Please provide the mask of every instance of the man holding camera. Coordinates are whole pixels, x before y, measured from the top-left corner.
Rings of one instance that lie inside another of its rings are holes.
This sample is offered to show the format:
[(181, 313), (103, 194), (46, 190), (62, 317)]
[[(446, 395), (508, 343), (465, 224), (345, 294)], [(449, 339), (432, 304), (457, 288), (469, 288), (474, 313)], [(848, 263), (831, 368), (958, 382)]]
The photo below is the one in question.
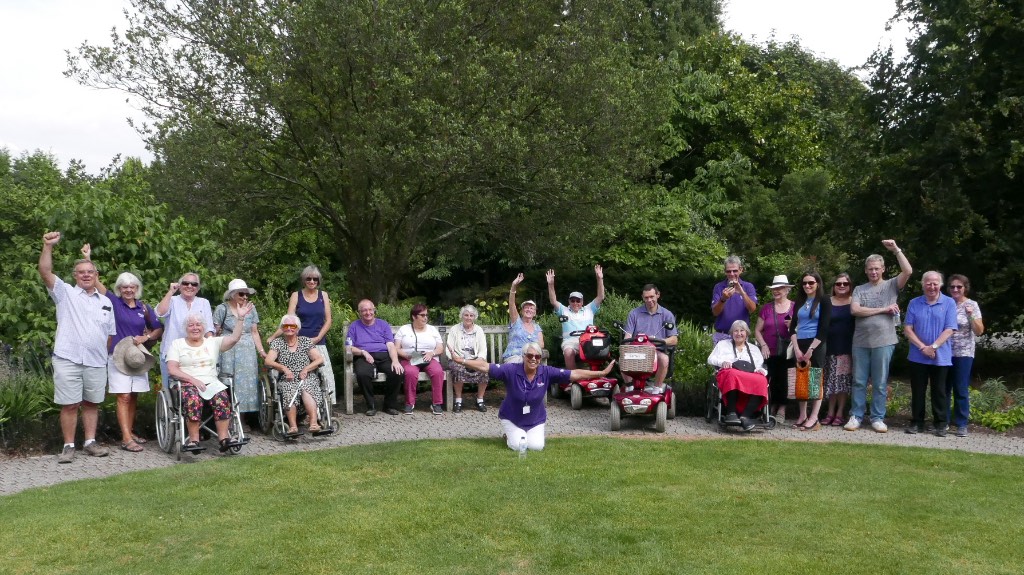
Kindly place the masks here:
[(725, 280), (715, 285), (711, 304), (712, 312), (715, 317), (713, 340), (714, 344), (730, 338), (729, 330), (733, 322), (737, 320), (749, 321), (750, 314), (757, 309), (757, 294), (755, 286), (749, 282), (741, 280), (740, 276), (743, 272), (743, 268), (740, 258), (735, 255), (731, 255), (724, 260)]

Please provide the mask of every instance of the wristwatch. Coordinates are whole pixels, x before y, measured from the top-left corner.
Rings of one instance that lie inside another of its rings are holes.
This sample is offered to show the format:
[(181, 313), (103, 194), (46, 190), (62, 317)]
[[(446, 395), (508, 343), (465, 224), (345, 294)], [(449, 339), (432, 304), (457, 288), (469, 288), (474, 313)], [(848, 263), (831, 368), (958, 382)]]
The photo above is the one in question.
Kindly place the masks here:
[(936, 350), (940, 347), (935, 343), (932, 343), (930, 347), (934, 350)]

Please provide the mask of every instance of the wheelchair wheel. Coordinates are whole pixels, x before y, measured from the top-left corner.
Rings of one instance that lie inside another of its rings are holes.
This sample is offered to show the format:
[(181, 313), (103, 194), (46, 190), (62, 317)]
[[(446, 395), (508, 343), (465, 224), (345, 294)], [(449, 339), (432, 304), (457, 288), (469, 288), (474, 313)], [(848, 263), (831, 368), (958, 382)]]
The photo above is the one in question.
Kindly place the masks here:
[(549, 394), (552, 399), (560, 399), (563, 395), (561, 390), (558, 384), (553, 385), (549, 386)]
[(574, 410), (578, 410), (582, 408), (583, 400), (583, 394), (582, 387), (577, 384), (572, 384), (570, 390), (570, 398), (571, 408)]
[(709, 381), (706, 385), (705, 402), (705, 419), (706, 423), (710, 423), (715, 419), (717, 419), (717, 412), (718, 392), (717, 387), (714, 383)]
[(671, 395), (670, 406), (669, 404), (667, 415), (667, 419), (671, 420), (676, 417), (676, 411), (677, 405), (676, 403), (677, 399), (677, 395), (674, 389)]
[(265, 434), (269, 433), (273, 424), (274, 416), (273, 412), (274, 406), (271, 381), (269, 373), (263, 373), (258, 382), (259, 404), (258, 421), (261, 433)]
[(666, 402), (662, 401), (657, 405), (656, 412), (655, 430), (659, 432), (664, 432), (666, 428), (667, 409), (668, 407)]
[(611, 431), (618, 431), (621, 427), (621, 409), (618, 403), (613, 398), (610, 404), (610, 427)]
[(166, 453), (171, 453), (173, 449), (175, 441), (175, 424), (174, 417), (169, 398), (170, 390), (161, 390), (157, 395), (155, 406), (155, 418), (158, 446)]

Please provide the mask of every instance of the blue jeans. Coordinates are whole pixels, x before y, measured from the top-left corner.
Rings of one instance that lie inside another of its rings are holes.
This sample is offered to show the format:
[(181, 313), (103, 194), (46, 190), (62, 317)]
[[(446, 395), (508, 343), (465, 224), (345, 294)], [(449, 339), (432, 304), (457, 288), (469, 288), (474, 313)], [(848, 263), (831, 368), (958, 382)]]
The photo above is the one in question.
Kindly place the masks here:
[(958, 427), (966, 426), (969, 419), (969, 400), (970, 380), (974, 357), (952, 357), (952, 365), (945, 383), (947, 400), (946, 409), (946, 420)]
[(865, 416), (867, 383), (870, 377), (873, 385), (873, 391), (870, 417), (871, 421), (882, 421), (886, 414), (888, 376), (891, 358), (896, 345), (889, 345), (874, 348), (858, 347), (853, 347), (852, 353), (853, 365), (853, 380), (851, 392), (851, 416), (863, 420)]

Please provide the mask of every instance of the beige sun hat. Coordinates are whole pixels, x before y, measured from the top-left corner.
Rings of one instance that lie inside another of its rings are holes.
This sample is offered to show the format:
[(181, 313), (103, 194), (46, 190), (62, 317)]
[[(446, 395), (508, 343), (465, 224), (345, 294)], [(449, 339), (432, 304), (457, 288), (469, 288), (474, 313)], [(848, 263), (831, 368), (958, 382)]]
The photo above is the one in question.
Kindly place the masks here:
[(249, 288), (244, 280), (236, 278), (229, 282), (228, 288), (223, 297), (223, 301), (228, 301), (233, 297), (235, 293), (240, 291), (252, 295), (256, 293), (256, 290)]
[(785, 275), (775, 275), (772, 282), (767, 288), (772, 289), (782, 287), (794, 287), (793, 284), (789, 283), (788, 277)]
[(144, 375), (155, 365), (155, 359), (148, 349), (141, 345), (135, 345), (132, 337), (128, 336), (119, 341), (113, 351), (112, 357), (116, 368), (124, 374), (133, 376)]

